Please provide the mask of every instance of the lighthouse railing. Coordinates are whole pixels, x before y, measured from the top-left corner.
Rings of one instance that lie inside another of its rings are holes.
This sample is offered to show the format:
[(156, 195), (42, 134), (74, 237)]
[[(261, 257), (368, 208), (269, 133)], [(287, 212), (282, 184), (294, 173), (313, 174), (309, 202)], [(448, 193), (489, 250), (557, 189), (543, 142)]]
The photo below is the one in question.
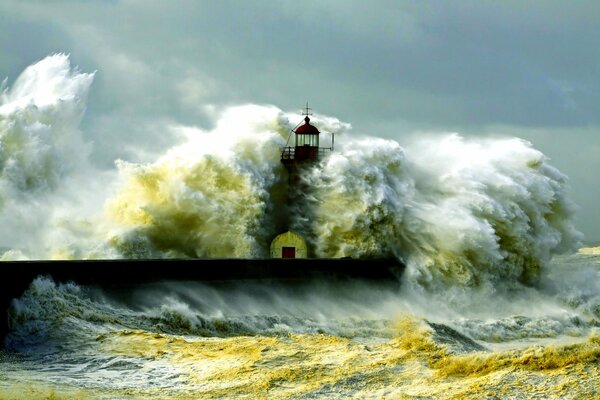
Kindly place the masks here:
[(332, 148), (325, 148), (321, 147), (320, 149), (319, 147), (318, 155), (320, 159), (324, 157), (325, 157), (330, 154), (333, 150)]
[[(294, 160), (295, 158), (295, 147), (284, 147), (281, 154), (281, 160)], [(323, 147), (319, 147), (318, 150), (317, 154), (319, 159), (321, 159), (325, 157), (330, 154), (333, 150), (333, 148), (327, 147), (328, 148)]]

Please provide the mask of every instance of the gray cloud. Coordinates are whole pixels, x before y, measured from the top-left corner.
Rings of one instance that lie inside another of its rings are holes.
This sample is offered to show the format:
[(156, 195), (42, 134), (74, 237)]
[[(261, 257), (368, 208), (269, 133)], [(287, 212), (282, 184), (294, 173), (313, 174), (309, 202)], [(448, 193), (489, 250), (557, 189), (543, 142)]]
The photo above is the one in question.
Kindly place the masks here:
[(251, 102), (275, 104), (284, 109), (297, 109), (307, 99), (320, 111), (350, 122), (358, 132), (402, 139), (419, 131), (456, 131), (466, 134), (511, 134), (529, 139), (571, 177), (574, 200), (581, 205), (579, 227), (592, 239), (600, 239), (600, 218), (593, 208), (600, 191), (594, 176), (600, 165), (598, 150), (600, 127), (600, 54), (595, 50), (600, 40), (600, 3), (547, 1), (461, 2), (338, 1), (318, 2), (225, 1), (213, 2), (181, 1), (4, 1), (0, 6), (1, 74), (13, 80), (23, 67), (53, 51), (71, 52), (73, 61), (86, 71), (98, 70), (83, 128), (88, 140), (94, 141), (94, 162), (109, 169), (116, 157), (132, 160), (149, 159), (179, 139), (169, 135), (164, 127), (171, 122), (208, 126), (212, 121), (204, 106)]

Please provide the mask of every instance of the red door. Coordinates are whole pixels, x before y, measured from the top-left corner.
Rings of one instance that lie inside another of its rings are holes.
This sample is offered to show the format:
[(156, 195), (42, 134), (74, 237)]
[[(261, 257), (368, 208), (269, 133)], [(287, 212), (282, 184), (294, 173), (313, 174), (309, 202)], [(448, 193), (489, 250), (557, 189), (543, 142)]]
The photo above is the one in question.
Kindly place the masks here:
[(295, 258), (295, 247), (282, 247), (282, 258)]

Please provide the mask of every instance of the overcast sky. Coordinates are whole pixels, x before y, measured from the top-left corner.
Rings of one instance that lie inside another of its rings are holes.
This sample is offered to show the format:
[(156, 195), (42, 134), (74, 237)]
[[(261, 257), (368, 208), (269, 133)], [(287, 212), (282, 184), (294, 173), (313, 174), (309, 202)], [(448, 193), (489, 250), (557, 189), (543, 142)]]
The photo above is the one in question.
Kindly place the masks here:
[(113, 168), (113, 160), (148, 161), (175, 142), (162, 128), (172, 122), (210, 127), (210, 111), (228, 105), (247, 103), (272, 104), (287, 111), (297, 111), (308, 99), (317, 111), (351, 123), (355, 132), (396, 139), (401, 143), (422, 132), (458, 132), (464, 135), (510, 135), (525, 138), (551, 158), (553, 164), (570, 177), (572, 198), (580, 207), (576, 222), (588, 241), (600, 241), (600, 213), (597, 205), (600, 194), (600, 2), (596, 1), (331, 1), (198, 1), (112, 0), (50, 1), (0, 0), (0, 77), (13, 81), (24, 68), (54, 52), (69, 52), (73, 63), (86, 72), (97, 71), (82, 129), (87, 139), (94, 142), (93, 160), (101, 168)]

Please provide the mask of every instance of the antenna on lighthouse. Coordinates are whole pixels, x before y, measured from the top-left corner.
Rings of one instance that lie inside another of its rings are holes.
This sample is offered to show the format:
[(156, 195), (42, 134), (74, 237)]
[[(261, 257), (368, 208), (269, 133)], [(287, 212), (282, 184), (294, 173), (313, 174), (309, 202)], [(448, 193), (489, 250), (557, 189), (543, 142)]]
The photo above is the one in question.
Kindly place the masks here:
[(313, 109), (309, 107), (309, 104), (307, 100), (306, 106), (303, 110), (302, 115), (307, 115), (305, 116), (312, 115), (312, 112), (309, 111)]

